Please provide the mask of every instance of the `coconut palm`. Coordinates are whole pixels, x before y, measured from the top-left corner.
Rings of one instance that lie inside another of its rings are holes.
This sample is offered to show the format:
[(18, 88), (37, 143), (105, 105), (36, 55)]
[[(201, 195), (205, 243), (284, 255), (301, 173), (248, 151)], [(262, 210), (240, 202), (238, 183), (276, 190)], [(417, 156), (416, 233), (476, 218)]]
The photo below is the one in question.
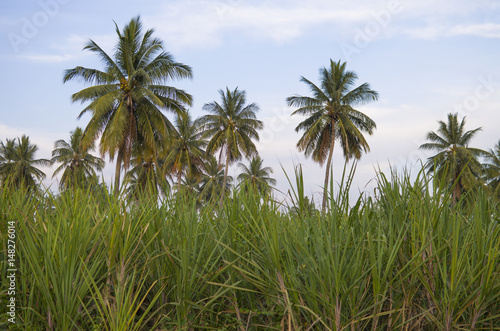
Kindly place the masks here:
[(99, 146), (101, 155), (108, 154), (111, 159), (116, 159), (115, 192), (119, 190), (121, 167), (128, 168), (132, 153), (132, 145), (138, 141), (155, 153), (159, 142), (166, 140), (170, 123), (161, 110), (179, 111), (191, 103), (192, 97), (184, 91), (163, 84), (172, 79), (191, 78), (191, 67), (174, 61), (171, 55), (163, 50), (162, 42), (157, 38), (153, 38), (153, 29), (143, 33), (140, 17), (136, 17), (129, 22), (121, 32), (116, 26), (118, 38), (115, 54), (111, 56), (92, 40), (83, 48), (99, 56), (104, 66), (103, 70), (78, 67), (65, 71), (64, 82), (76, 79), (93, 85), (72, 95), (72, 102), (91, 102), (80, 114), (79, 118), (88, 111), (92, 116), (85, 130), (85, 141), (89, 144), (101, 135)]
[(167, 172), (177, 176), (177, 185), (179, 190), (181, 186), (181, 179), (182, 175), (194, 177), (200, 179), (204, 162), (205, 150), (207, 143), (203, 136), (199, 123), (195, 121), (193, 122), (188, 112), (182, 112), (177, 115), (174, 127), (172, 131), (168, 148), (169, 152), (165, 158), (165, 168)]
[(465, 131), (465, 116), (459, 123), (457, 114), (448, 114), (447, 122), (439, 121), (439, 128), (436, 132), (432, 131), (427, 134), (426, 139), (431, 142), (420, 145), (420, 149), (431, 150), (439, 153), (429, 158), (426, 166), (429, 172), (435, 173), (437, 181), (444, 181), (452, 190), (452, 199), (454, 204), (459, 200), (464, 190), (470, 189), (478, 184), (478, 179), (482, 171), (482, 167), (477, 158), (485, 153), (483, 150), (469, 147), (469, 143), (481, 129), (480, 127), (472, 130)]
[(486, 180), (493, 193), (494, 197), (500, 198), (500, 141), (495, 145), (494, 149), (492, 149), (485, 155), (486, 161), (484, 165), (485, 175)]
[(131, 164), (134, 165), (125, 175), (124, 181), (127, 185), (126, 191), (126, 195), (129, 200), (139, 200), (141, 196), (156, 197), (161, 193), (166, 196), (169, 188), (169, 184), (166, 178), (163, 166), (163, 160), (160, 158), (155, 158), (153, 152), (147, 149), (139, 149), (134, 152), (135, 156), (131, 159)]
[(0, 176), (2, 180), (2, 185), (12, 185), (17, 188), (22, 187), (26, 187), (32, 189), (36, 187), (36, 180), (42, 181), (46, 176), (41, 170), (36, 167), (41, 166), (50, 166), (50, 161), (46, 159), (35, 159), (35, 155), (39, 148), (35, 145), (30, 143), (29, 138), (25, 134), (21, 138), (11, 139), (6, 139), (6, 143), (0, 142)]
[(53, 177), (57, 176), (62, 170), (62, 176), (59, 182), (59, 188), (61, 190), (84, 185), (89, 177), (96, 177), (96, 170), (101, 171), (106, 163), (100, 158), (89, 153), (95, 150), (95, 142), (87, 145), (82, 143), (83, 135), (83, 130), (78, 127), (70, 133), (70, 141), (60, 140), (56, 141), (52, 153), (51, 163), (62, 163), (54, 172)]
[(237, 178), (244, 187), (253, 189), (254, 191), (264, 195), (270, 192), (272, 185), (276, 185), (276, 180), (270, 176), (273, 172), (272, 167), (262, 167), (263, 159), (259, 156), (257, 156), (252, 158), (248, 167), (242, 163), (239, 163), (238, 166), (242, 169), (242, 173)]
[(324, 213), (327, 200), (327, 190), (331, 164), (335, 144), (335, 140), (339, 141), (346, 159), (354, 158), (358, 160), (363, 152), (369, 152), (369, 146), (363, 135), (363, 131), (371, 135), (376, 127), (375, 122), (365, 114), (353, 108), (357, 105), (361, 105), (378, 99), (378, 93), (370, 88), (369, 83), (364, 83), (354, 88), (357, 77), (356, 73), (346, 70), (346, 63), (330, 61), (330, 67), (320, 69), (320, 87), (302, 76), (301, 81), (307, 84), (312, 93), (312, 97), (296, 95), (287, 98), (288, 105), (299, 107), (292, 115), (300, 114), (308, 117), (298, 125), (295, 130), (304, 132), (297, 144), (298, 149), (305, 152), (306, 157), (312, 156), (313, 160), (322, 165), (326, 162), (322, 209)]
[[(226, 87), (226, 90), (218, 90), (221, 98), (221, 103), (214, 101), (203, 106), (203, 109), (211, 114), (203, 116), (200, 120), (204, 127), (205, 135), (211, 138), (207, 147), (207, 153), (212, 153), (220, 150), (219, 159), (219, 164), (225, 157), (225, 166), (224, 179), (222, 187), (226, 187), (228, 169), (229, 165), (241, 159), (243, 156), (247, 158), (258, 154), (256, 147), (252, 139), (259, 140), (258, 130), (263, 128), (263, 122), (256, 119), (256, 114), (259, 110), (258, 104), (253, 103), (246, 105), (246, 95), (245, 91), (241, 91), (237, 88), (232, 91)], [(221, 207), (225, 194), (225, 190), (223, 190), (221, 196), (220, 203)]]
[[(224, 181), (224, 175), (225, 171), (224, 166), (218, 163), (216, 158), (212, 155), (209, 155), (207, 160), (205, 160), (204, 173), (201, 180), (200, 192), (200, 196), (201, 200), (207, 202), (220, 197), (222, 193), (222, 189)], [(229, 191), (233, 180), (232, 176), (227, 176), (226, 180), (226, 184), (224, 189), (226, 195)]]

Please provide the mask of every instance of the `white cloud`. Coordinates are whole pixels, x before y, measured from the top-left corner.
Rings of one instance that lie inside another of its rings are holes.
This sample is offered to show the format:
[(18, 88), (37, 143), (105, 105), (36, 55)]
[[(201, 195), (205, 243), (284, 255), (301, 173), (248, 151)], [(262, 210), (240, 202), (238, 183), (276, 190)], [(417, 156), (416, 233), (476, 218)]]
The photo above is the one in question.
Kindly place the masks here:
[(94, 40), (103, 50), (109, 54), (112, 54), (114, 46), (116, 42), (116, 36), (112, 35), (101, 35), (90, 38), (74, 34), (72, 34), (61, 42), (51, 44), (48, 48), (49, 52), (39, 53), (25, 53), (17, 56), (17, 58), (39, 63), (53, 63), (66, 62), (88, 56), (96, 56), (87, 51), (83, 51), (84, 47), (90, 39)]
[(374, 9), (386, 8), (386, 1), (379, 1), (378, 5), (362, 6), (341, 5), (323, 1), (297, 2), (284, 1), (278, 7), (276, 3), (268, 4), (252, 4), (240, 1), (213, 2), (205, 1), (186, 1), (181, 3), (166, 5), (161, 13), (143, 18), (158, 31), (167, 42), (170, 48), (199, 47), (208, 47), (220, 45), (226, 33), (240, 33), (281, 43), (286, 43), (302, 35), (308, 28), (326, 23), (337, 24), (367, 21), (373, 18)]
[(483, 24), (458, 25), (451, 28), (444, 33), (448, 36), (467, 35), (476, 36), (480, 37), (489, 38), (500, 38), (500, 24), (490, 23), (485, 23)]

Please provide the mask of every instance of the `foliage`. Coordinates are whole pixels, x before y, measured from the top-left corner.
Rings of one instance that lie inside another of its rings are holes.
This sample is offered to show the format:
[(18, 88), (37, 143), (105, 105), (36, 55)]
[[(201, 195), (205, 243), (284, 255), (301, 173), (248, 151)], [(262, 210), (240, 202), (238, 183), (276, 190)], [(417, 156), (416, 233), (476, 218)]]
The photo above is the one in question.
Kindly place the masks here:
[(304, 77), (300, 80), (307, 84), (312, 93), (313, 97), (296, 95), (287, 98), (288, 105), (300, 107), (291, 114), (305, 115), (307, 118), (298, 125), (295, 130), (304, 132), (297, 144), (298, 149), (305, 152), (306, 157), (311, 156), (313, 160), (321, 165), (326, 162), (326, 166), (322, 210), (325, 211), (327, 199), (327, 188), (335, 141), (338, 139), (346, 159), (352, 158), (359, 159), (362, 153), (369, 151), (369, 146), (363, 135), (363, 131), (371, 135), (376, 127), (375, 122), (365, 114), (354, 108), (354, 106), (364, 104), (378, 99), (378, 93), (370, 88), (369, 83), (364, 83), (356, 87), (353, 86), (357, 78), (357, 74), (346, 70), (346, 63), (330, 61), (330, 67), (320, 69), (320, 86), (316, 85)]
[(12, 186), (17, 188), (26, 187), (30, 189), (37, 189), (37, 184), (36, 180), (40, 181), (45, 178), (45, 174), (41, 170), (36, 167), (41, 166), (50, 166), (50, 161), (46, 159), (35, 159), (35, 156), (38, 150), (38, 147), (30, 142), (28, 136), (24, 135), (20, 138), (13, 139), (11, 140), (7, 138), (5, 143), (0, 141), (0, 179), (3, 186)]
[(478, 157), (484, 155), (485, 151), (475, 148), (469, 147), (469, 143), (482, 128), (465, 131), (465, 118), (459, 123), (457, 114), (450, 114), (448, 116), (447, 122), (439, 121), (439, 128), (437, 132), (432, 131), (428, 133), (426, 139), (431, 142), (420, 145), (420, 149), (433, 150), (439, 153), (429, 158), (427, 164), (428, 171), (436, 174), (435, 178), (439, 181), (441, 181), (453, 188), (453, 202), (455, 203), (459, 200), (462, 193), (473, 188), (478, 185), (482, 170)]
[(493, 195), (499, 199), (500, 199), (500, 141), (495, 145), (494, 149), (491, 149), (485, 156), (487, 162), (483, 165), (485, 170), (485, 180), (492, 191)]
[(91, 102), (83, 109), (79, 117), (89, 112), (92, 117), (85, 130), (85, 143), (90, 144), (100, 136), (99, 150), (102, 155), (108, 153), (111, 159), (116, 158), (115, 191), (119, 191), (121, 165), (127, 168), (132, 157), (133, 144), (138, 144), (153, 151), (156, 157), (157, 146), (161, 146), (167, 139), (171, 124), (161, 110), (170, 110), (176, 112), (184, 110), (184, 105), (190, 105), (193, 97), (184, 91), (164, 84), (173, 79), (191, 78), (191, 68), (181, 63), (175, 62), (170, 54), (164, 51), (161, 40), (153, 37), (154, 30), (148, 30), (143, 33), (140, 17), (135, 17), (121, 31), (116, 27), (118, 38), (115, 55), (110, 56), (91, 39), (84, 49), (96, 54), (101, 60), (104, 66), (104, 70), (92, 69), (79, 66), (65, 71), (64, 82), (77, 79), (92, 85), (72, 95), (72, 102)]
[(90, 154), (95, 148), (95, 144), (85, 145), (82, 143), (83, 135), (83, 130), (78, 127), (70, 133), (70, 143), (63, 140), (56, 141), (52, 153), (51, 163), (62, 163), (54, 172), (52, 177), (54, 177), (63, 171), (59, 184), (60, 190), (84, 186), (88, 183), (91, 178), (97, 175), (95, 171), (101, 171), (105, 164), (103, 160)]
[[(252, 140), (259, 140), (258, 130), (263, 128), (263, 122), (256, 119), (256, 114), (259, 110), (258, 104), (252, 103), (246, 106), (246, 91), (241, 91), (236, 88), (232, 91), (226, 87), (226, 90), (218, 90), (221, 98), (221, 103), (214, 101), (203, 106), (204, 110), (211, 113), (200, 118), (200, 122), (203, 126), (205, 136), (210, 138), (207, 147), (207, 153), (213, 153), (220, 150), (219, 162), (220, 164), (223, 154), (225, 158), (225, 166), (224, 181), (222, 187), (226, 186), (228, 168), (230, 164), (244, 157), (248, 158), (258, 154), (255, 144)], [(223, 190), (221, 196), (220, 205), (222, 206), (225, 191)]]
[(273, 172), (272, 167), (262, 167), (263, 161), (260, 156), (257, 156), (252, 158), (248, 167), (242, 163), (237, 164), (243, 170), (238, 177), (238, 181), (239, 180), (244, 189), (249, 189), (254, 190), (260, 194), (265, 195), (269, 193), (272, 189), (272, 185), (276, 185), (276, 180), (270, 177)]
[[(167, 196), (160, 199), (142, 199), (140, 204), (125, 204), (115, 195), (102, 195), (79, 189), (67, 191), (56, 197), (48, 193), (43, 200), (30, 198), (23, 190), (4, 189), (0, 193), (1, 239), (5, 239), (7, 222), (14, 222), (17, 236), (16, 264), (18, 271), (16, 299), (19, 305), (17, 324), (6, 326), (12, 330), (193, 330), (197, 329), (220, 330), (340, 330), (344, 329), (477, 330), (500, 328), (500, 207), (481, 189), (475, 192), (473, 209), (462, 209), (462, 198), (450, 209), (448, 188), (437, 186), (423, 170), (411, 181), (409, 174), (379, 174), (375, 196), (359, 197), (351, 206), (348, 194), (353, 172), (346, 172), (337, 194), (329, 194), (331, 209), (325, 213), (309, 212), (301, 187), (304, 180), (299, 169), (296, 173), (293, 201), (288, 211), (271, 199), (236, 190), (216, 214), (211, 206), (199, 208), (197, 199), (187, 195)], [(1, 240), (0, 269), (6, 273), (6, 240)], [(0, 293), (0, 315), (5, 322), (7, 292)], [(7, 288), (5, 278), (1, 278), (2, 289)]]

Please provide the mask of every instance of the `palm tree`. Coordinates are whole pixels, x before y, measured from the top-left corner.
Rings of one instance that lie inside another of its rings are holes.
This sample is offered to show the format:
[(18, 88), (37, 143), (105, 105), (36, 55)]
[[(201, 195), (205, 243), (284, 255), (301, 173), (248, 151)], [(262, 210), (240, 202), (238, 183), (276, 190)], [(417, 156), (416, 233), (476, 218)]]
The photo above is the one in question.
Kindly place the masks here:
[(432, 131), (427, 134), (426, 140), (431, 141), (420, 146), (421, 149), (437, 151), (437, 154), (429, 158), (426, 166), (429, 172), (435, 173), (437, 180), (448, 184), (452, 189), (452, 198), (454, 205), (459, 200), (463, 191), (467, 189), (470, 189), (478, 183), (478, 178), (483, 170), (477, 158), (485, 153), (483, 150), (472, 148), (468, 146), (473, 137), (482, 130), (480, 127), (473, 130), (465, 131), (465, 116), (459, 124), (458, 115), (449, 113), (447, 123), (438, 120), (439, 128), (437, 132)]
[(2, 185), (12, 185), (17, 188), (22, 187), (26, 187), (32, 189), (36, 187), (36, 179), (40, 181), (44, 179), (46, 175), (36, 166), (50, 166), (50, 161), (46, 159), (35, 159), (35, 155), (38, 150), (37, 146), (30, 143), (29, 138), (25, 134), (21, 138), (13, 139), (12, 140), (6, 139), (6, 143), (0, 142), (0, 176), (2, 180)]
[(322, 211), (325, 211), (327, 199), (327, 189), (334, 148), (335, 140), (339, 141), (346, 159), (354, 158), (360, 159), (362, 152), (369, 152), (369, 146), (362, 133), (365, 132), (371, 135), (376, 127), (375, 122), (365, 114), (353, 108), (353, 106), (367, 103), (378, 99), (378, 93), (370, 88), (369, 83), (364, 83), (356, 87), (353, 86), (358, 76), (354, 72), (346, 70), (346, 63), (330, 61), (330, 67), (320, 69), (320, 87), (302, 76), (301, 81), (307, 84), (312, 93), (312, 97), (296, 95), (287, 98), (288, 105), (300, 107), (291, 114), (293, 115), (300, 114), (308, 117), (296, 127), (296, 133), (303, 129), (304, 133), (297, 144), (299, 151), (304, 151), (307, 158), (312, 155), (313, 160), (322, 165), (326, 162), (326, 167), (322, 207)]
[[(230, 164), (241, 159), (243, 156), (247, 158), (258, 154), (256, 147), (252, 139), (259, 140), (258, 130), (263, 128), (263, 122), (256, 119), (256, 114), (259, 110), (258, 104), (253, 103), (246, 105), (246, 95), (245, 91), (241, 91), (237, 88), (231, 91), (226, 86), (226, 90), (218, 90), (221, 97), (221, 103), (214, 101), (203, 106), (203, 109), (211, 114), (203, 116), (200, 120), (203, 123), (206, 137), (211, 137), (207, 147), (207, 153), (212, 153), (220, 150), (219, 159), (220, 164), (224, 154), (225, 160), (225, 166), (224, 179), (222, 187), (226, 187), (228, 169)], [(222, 207), (225, 191), (223, 190), (221, 195), (220, 204)]]
[(242, 173), (238, 177), (238, 179), (245, 187), (253, 189), (256, 192), (258, 192), (263, 195), (267, 194), (271, 189), (272, 185), (276, 185), (276, 180), (269, 175), (273, 173), (272, 167), (262, 167), (263, 159), (259, 156), (257, 156), (252, 158), (248, 167), (242, 163), (239, 163), (238, 166), (242, 169)]
[(140, 17), (136, 17), (127, 24), (121, 33), (116, 26), (118, 38), (115, 53), (113, 57), (104, 52), (101, 47), (91, 40), (84, 48), (99, 56), (104, 65), (104, 70), (86, 68), (78, 66), (65, 72), (64, 82), (76, 79), (93, 85), (72, 95), (72, 102), (91, 102), (80, 114), (78, 118), (89, 111), (92, 117), (85, 130), (85, 143), (89, 144), (101, 135), (99, 147), (101, 155), (108, 153), (111, 160), (116, 157), (115, 192), (119, 191), (121, 167), (128, 168), (132, 153), (132, 145), (138, 141), (156, 154), (157, 142), (166, 140), (171, 124), (161, 110), (170, 110), (177, 111), (184, 110), (184, 105), (191, 105), (192, 96), (181, 90), (163, 84), (172, 79), (191, 78), (191, 67), (174, 61), (171, 55), (163, 50), (162, 42), (157, 38), (152, 37), (154, 30), (149, 30), (143, 33)]
[(95, 147), (95, 142), (88, 145), (82, 144), (83, 136), (83, 131), (79, 126), (75, 130), (70, 133), (70, 139), (69, 143), (63, 140), (56, 141), (52, 153), (51, 163), (62, 163), (54, 172), (52, 178), (63, 171), (59, 184), (60, 191), (66, 189), (84, 185), (87, 181), (87, 179), (96, 176), (96, 170), (101, 171), (105, 164), (101, 158), (93, 156), (90, 152), (94, 151)]
[(188, 112), (183, 112), (178, 114), (175, 123), (175, 127), (170, 138), (169, 151), (165, 159), (165, 166), (168, 172), (177, 175), (178, 190), (180, 190), (181, 184), (181, 178), (183, 174), (195, 177), (199, 179), (201, 176), (205, 153), (204, 149), (207, 144), (200, 127), (197, 121), (192, 121)]
[[(207, 202), (211, 201), (216, 198), (220, 198), (222, 191), (224, 180), (224, 176), (225, 172), (224, 165), (219, 164), (216, 159), (213, 155), (209, 155), (207, 160), (205, 160), (204, 172), (203, 176), (201, 180), (200, 192), (200, 196), (201, 200)], [(226, 180), (226, 184), (224, 188), (225, 195), (228, 193), (233, 180), (232, 176), (227, 176)]]
[(146, 196), (156, 198), (160, 193), (166, 196), (169, 188), (169, 184), (166, 178), (163, 166), (163, 160), (160, 158), (155, 158), (151, 150), (145, 149), (137, 149), (134, 154), (135, 155), (130, 162), (134, 165), (126, 174), (124, 180), (127, 185), (126, 191), (126, 195), (129, 200), (139, 200), (141, 196)]
[(500, 198), (500, 140), (492, 150), (491, 150), (485, 155), (487, 163), (484, 164), (485, 175), (488, 185), (491, 189), (495, 197)]

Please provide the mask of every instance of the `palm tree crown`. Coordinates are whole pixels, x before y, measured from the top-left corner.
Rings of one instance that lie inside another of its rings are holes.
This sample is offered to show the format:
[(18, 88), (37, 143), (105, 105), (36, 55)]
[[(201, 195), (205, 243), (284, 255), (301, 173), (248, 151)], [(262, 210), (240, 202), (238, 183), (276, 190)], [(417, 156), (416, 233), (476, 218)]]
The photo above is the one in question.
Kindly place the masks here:
[(359, 159), (362, 153), (369, 151), (369, 146), (363, 135), (363, 131), (371, 135), (376, 127), (375, 122), (365, 114), (353, 108), (356, 105), (364, 104), (378, 99), (378, 93), (370, 88), (369, 84), (364, 83), (354, 88), (357, 77), (356, 73), (346, 70), (346, 63), (330, 61), (330, 67), (320, 69), (320, 87), (302, 76), (301, 81), (307, 84), (312, 93), (312, 97), (296, 95), (287, 98), (288, 105), (299, 107), (292, 115), (300, 114), (308, 117), (298, 125), (295, 130), (304, 132), (297, 144), (298, 149), (305, 152), (306, 157), (310, 156), (321, 165), (326, 162), (326, 169), (322, 208), (324, 212), (326, 206), (328, 181), (335, 141), (339, 141), (346, 159), (353, 157)]
[(169, 152), (165, 159), (165, 166), (168, 172), (176, 174), (178, 179), (178, 187), (180, 190), (181, 182), (181, 178), (182, 174), (188, 175), (196, 178), (200, 178), (204, 161), (206, 142), (203, 138), (203, 134), (198, 122), (193, 122), (188, 112), (183, 112), (178, 114), (176, 119), (175, 124), (170, 141)]
[(497, 198), (500, 198), (500, 141), (495, 145), (494, 149), (490, 150), (486, 155), (486, 163), (484, 164), (484, 168), (487, 182), (493, 193)]
[(259, 156), (252, 158), (248, 167), (242, 163), (239, 163), (238, 166), (242, 169), (242, 173), (238, 177), (238, 179), (244, 186), (249, 187), (258, 192), (264, 195), (268, 193), (272, 187), (272, 185), (276, 185), (276, 180), (270, 176), (273, 172), (272, 167), (262, 167), (263, 159)]
[[(226, 187), (227, 174), (229, 165), (236, 161), (240, 160), (243, 156), (247, 158), (257, 154), (257, 149), (252, 139), (259, 140), (258, 130), (263, 128), (263, 122), (256, 119), (256, 114), (259, 110), (258, 104), (252, 103), (246, 106), (246, 95), (245, 91), (241, 91), (237, 88), (231, 92), (226, 86), (226, 90), (218, 90), (221, 97), (221, 104), (215, 101), (204, 105), (203, 109), (211, 113), (204, 116), (200, 119), (204, 126), (205, 135), (211, 138), (207, 147), (207, 153), (212, 153), (220, 150), (219, 163), (224, 155), (225, 159), (225, 168), (224, 181), (222, 187)], [(221, 206), (224, 196), (224, 191), (222, 191), (221, 198)]]
[(95, 170), (101, 171), (105, 164), (103, 160), (90, 154), (95, 148), (95, 142), (88, 145), (83, 144), (83, 130), (78, 127), (70, 134), (70, 143), (63, 140), (56, 141), (52, 153), (51, 163), (62, 163), (54, 172), (53, 177), (63, 171), (59, 184), (61, 190), (86, 184), (86, 179), (97, 176)]
[(428, 133), (426, 139), (431, 142), (420, 145), (421, 149), (437, 151), (437, 154), (429, 158), (426, 166), (429, 172), (434, 172), (437, 176), (437, 180), (447, 182), (453, 190), (453, 201), (456, 203), (465, 189), (470, 189), (477, 184), (482, 168), (477, 158), (485, 153), (483, 150), (472, 148), (468, 146), (473, 137), (483, 129), (479, 128), (471, 130), (465, 131), (465, 117), (460, 123), (458, 120), (458, 114), (448, 114), (447, 122), (439, 121), (439, 128), (436, 132), (432, 131)]
[(101, 47), (91, 40), (84, 48), (99, 56), (104, 65), (104, 70), (91, 69), (78, 66), (65, 72), (64, 82), (77, 79), (93, 85), (72, 95), (72, 101), (91, 102), (78, 116), (90, 112), (92, 117), (85, 130), (86, 142), (92, 142), (101, 134), (100, 151), (102, 155), (108, 153), (112, 160), (116, 156), (115, 191), (119, 189), (121, 166), (127, 168), (131, 157), (133, 144), (137, 142), (156, 152), (156, 147), (167, 138), (170, 123), (161, 110), (183, 110), (185, 104), (191, 104), (192, 97), (184, 91), (163, 84), (170, 79), (191, 78), (191, 67), (174, 61), (171, 55), (163, 50), (162, 42), (157, 38), (153, 38), (153, 29), (142, 33), (142, 24), (139, 17), (131, 20), (121, 32), (116, 26), (118, 40), (114, 57), (109, 56)]
[[(214, 199), (219, 198), (222, 193), (222, 189), (224, 181), (224, 172), (225, 174), (224, 166), (218, 163), (216, 158), (212, 155), (209, 155), (205, 161), (204, 170), (205, 170), (200, 183), (201, 184), (200, 189), (201, 200), (207, 202), (211, 201)], [(226, 185), (224, 189), (226, 194), (228, 193), (233, 180), (232, 176), (228, 176), (226, 180)]]
[(35, 155), (39, 148), (35, 145), (30, 143), (29, 138), (25, 134), (21, 138), (13, 139), (6, 139), (6, 143), (0, 142), (0, 178), (2, 182), (2, 185), (12, 185), (15, 187), (26, 187), (31, 189), (37, 186), (35, 179), (40, 181), (44, 179), (45, 175), (37, 166), (50, 166), (50, 161), (46, 159), (35, 159)]

